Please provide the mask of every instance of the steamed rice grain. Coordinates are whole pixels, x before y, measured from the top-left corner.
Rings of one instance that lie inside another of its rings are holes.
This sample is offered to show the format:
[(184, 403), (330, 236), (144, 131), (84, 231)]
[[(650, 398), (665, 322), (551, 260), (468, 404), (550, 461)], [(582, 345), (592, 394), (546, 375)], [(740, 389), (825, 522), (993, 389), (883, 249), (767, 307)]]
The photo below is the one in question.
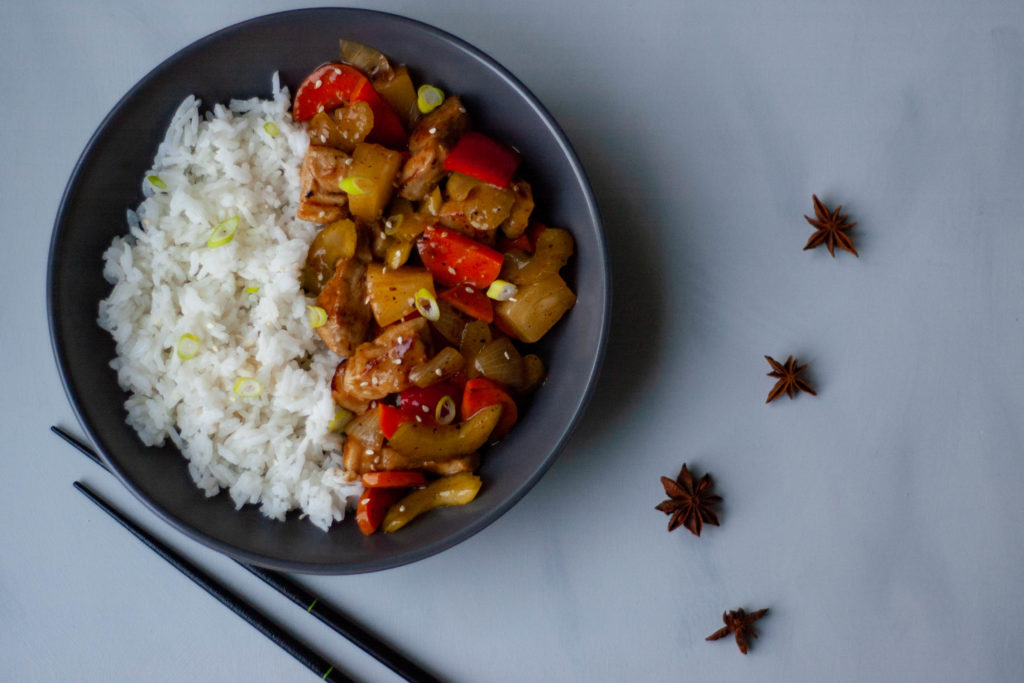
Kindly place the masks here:
[[(256, 504), (265, 515), (281, 520), (294, 508), (325, 530), (359, 499), (361, 485), (346, 480), (341, 462), (342, 437), (328, 430), (335, 413), (329, 383), (337, 362), (309, 326), (299, 273), (318, 226), (296, 219), (300, 164), (308, 143), (304, 130), (291, 121), (289, 92), (273, 76), (273, 99), (234, 100), (201, 114), (199, 101), (190, 95), (178, 108), (142, 185), (146, 200), (127, 215), (128, 235), (116, 237), (104, 255), (104, 275), (114, 288), (100, 305), (98, 322), (116, 341), (117, 357), (111, 362), (122, 388), (131, 394), (125, 404), (129, 422), (145, 445), (163, 445), (168, 439), (184, 453), (192, 479), (209, 497), (226, 488), (237, 507)], [(212, 249), (206, 244), (214, 227), (234, 215), (240, 219), (232, 241)], [(184, 360), (175, 353), (178, 342), (187, 333), (201, 339), (196, 356)], [(232, 391), (241, 377), (257, 379), (263, 391), (255, 398), (243, 398)], [(263, 126), (274, 122), (279, 135), (271, 136)]]

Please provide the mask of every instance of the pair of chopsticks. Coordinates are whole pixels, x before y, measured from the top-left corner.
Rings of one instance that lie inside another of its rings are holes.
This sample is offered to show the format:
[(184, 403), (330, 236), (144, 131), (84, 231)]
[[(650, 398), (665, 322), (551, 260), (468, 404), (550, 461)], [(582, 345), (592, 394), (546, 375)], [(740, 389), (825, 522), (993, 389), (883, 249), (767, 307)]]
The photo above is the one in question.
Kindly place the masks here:
[[(73, 486), (150, 548), (236, 614), (290, 654), (325, 681), (350, 681), (354, 680), (220, 583), (172, 549), (140, 527), (84, 484), (76, 481)], [(428, 673), (347, 616), (280, 573), (248, 565), (236, 560), (239, 565), (271, 586), (284, 596), (359, 647), (407, 681), (437, 682), (437, 678)], [(91, 448), (58, 427), (52, 426), (50, 430), (106, 470), (105, 464)]]

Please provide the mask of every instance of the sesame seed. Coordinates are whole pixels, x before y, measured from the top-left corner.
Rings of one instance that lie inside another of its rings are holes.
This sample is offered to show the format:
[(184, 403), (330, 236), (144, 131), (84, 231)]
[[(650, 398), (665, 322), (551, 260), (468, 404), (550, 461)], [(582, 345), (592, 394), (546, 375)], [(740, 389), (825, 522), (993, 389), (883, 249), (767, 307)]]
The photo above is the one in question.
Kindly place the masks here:
[(440, 368), (436, 368), (438, 369), (435, 369), (435, 373), (437, 376), (441, 376), (443, 374), (441, 369)]
[(465, 290), (468, 293), (473, 293), (473, 289), (471, 287), (467, 286), (466, 285)]
[(506, 350), (503, 354), (505, 358), (505, 359), (510, 360), (510, 356), (508, 352)]
[(402, 361), (403, 362), (401, 358), (397, 358), (392, 361), (397, 365), (402, 365)]
[(404, 505), (400, 505), (399, 507), (399, 511), (402, 512), (403, 512), (406, 510), (406, 506)]
[(371, 449), (366, 449), (364, 452), (365, 455), (373, 455), (374, 453), (375, 452)]
[(428, 413), (429, 413), (429, 407), (425, 404), (421, 406), (423, 412)]
[(365, 387), (369, 385), (369, 382), (364, 380), (365, 381), (361, 381), (360, 384), (361, 387)]
[(422, 419), (421, 417), (417, 415), (415, 418), (418, 423), (422, 423)]
[(432, 135), (436, 133), (436, 127), (431, 127), (428, 131), (428, 133)]
[(370, 300), (370, 297), (367, 295), (368, 296), (364, 297), (363, 303), (366, 304), (368, 304)]
[(399, 335), (397, 338), (397, 342), (400, 344), (402, 344), (404, 340), (403, 336)]
[(338, 68), (336, 66), (333, 70), (335, 75), (339, 75), (341, 74), (341, 70)]
[(319, 79), (315, 82), (314, 87), (315, 88), (320, 88), (322, 84), (322, 80), (320, 79)]
[(449, 266), (448, 269), (447, 269), (450, 274), (455, 275), (456, 273), (456, 271), (453, 266)]
[(323, 112), (325, 108), (324, 109), (324, 105), (320, 104), (322, 105), (318, 105), (317, 110), (319, 112)]

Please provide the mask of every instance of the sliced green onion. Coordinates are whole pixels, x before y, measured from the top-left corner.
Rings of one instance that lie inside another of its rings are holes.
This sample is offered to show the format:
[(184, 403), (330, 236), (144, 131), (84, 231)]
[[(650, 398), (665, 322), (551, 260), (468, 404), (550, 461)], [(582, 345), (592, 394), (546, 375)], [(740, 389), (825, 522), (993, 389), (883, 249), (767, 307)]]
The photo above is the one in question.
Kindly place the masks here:
[(176, 349), (176, 354), (180, 359), (187, 360), (196, 356), (200, 347), (200, 339), (196, 336), (190, 333), (185, 333), (179, 338)]
[(308, 305), (307, 309), (309, 313), (309, 323), (310, 327), (315, 329), (323, 326), (328, 321), (328, 315), (325, 309), (321, 307), (313, 305)]
[(404, 220), (404, 216), (401, 214), (396, 214), (387, 218), (384, 224), (384, 231), (386, 235), (393, 235), (400, 227)]
[(517, 286), (510, 282), (502, 280), (494, 280), (488, 288), (486, 293), (488, 297), (497, 301), (507, 301), (516, 295), (518, 291)]
[(332, 431), (341, 431), (354, 417), (353, 413), (343, 408), (339, 408), (336, 412), (328, 428)]
[(212, 232), (208, 240), (208, 247), (212, 249), (222, 246), (232, 241), (239, 223), (239, 216), (233, 216), (218, 224)]
[(420, 112), (426, 114), (433, 110), (442, 104), (445, 99), (445, 95), (443, 91), (434, 86), (425, 84), (419, 87), (417, 91), (417, 105)]
[(262, 392), (262, 387), (259, 381), (253, 378), (247, 377), (242, 377), (237, 380), (233, 388), (233, 392), (239, 396), (245, 398), (254, 398), (259, 396)]
[(165, 181), (156, 175), (151, 175), (147, 177), (148, 182), (149, 182), (155, 187), (162, 190), (166, 190), (167, 188)]
[(454, 420), (456, 413), (456, 406), (454, 401), (451, 396), (445, 394), (438, 402), (435, 408), (435, 418), (439, 425), (445, 425), (449, 424)]
[(279, 133), (279, 129), (273, 121), (268, 121), (263, 127), (265, 131), (268, 135), (272, 137), (276, 137)]
[(375, 185), (371, 179), (359, 176), (350, 176), (340, 180), (338, 184), (340, 189), (351, 195), (363, 195), (368, 194), (373, 190)]
[(250, 286), (246, 288), (242, 291), (246, 294), (254, 294), (258, 292), (260, 288), (259, 286)]
[(437, 321), (440, 317), (440, 309), (434, 296), (426, 288), (421, 288), (416, 293), (414, 299), (414, 304), (418, 312), (426, 319), (430, 321)]

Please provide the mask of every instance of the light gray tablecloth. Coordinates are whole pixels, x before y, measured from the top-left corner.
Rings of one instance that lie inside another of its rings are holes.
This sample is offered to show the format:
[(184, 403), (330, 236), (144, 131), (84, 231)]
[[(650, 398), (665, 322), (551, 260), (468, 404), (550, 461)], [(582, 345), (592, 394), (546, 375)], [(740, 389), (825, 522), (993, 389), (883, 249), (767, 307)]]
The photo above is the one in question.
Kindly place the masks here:
[[(1024, 5), (1018, 2), (592, 2), (386, 1), (365, 6), (406, 14), (457, 34), (501, 61), (539, 96), (566, 130), (590, 175), (606, 222), (615, 280), (615, 313), (606, 370), (585, 421), (547, 477), (502, 520), (454, 549), (407, 567), (364, 576), (301, 579), (451, 680), (1024, 681), (1024, 503), (1024, 387), (1021, 190), (1024, 179)], [(77, 429), (48, 346), (44, 291), (48, 236), (65, 181), (95, 126), (136, 80), (172, 53), (215, 29), (293, 4), (268, 2), (99, 3), (44, 0), (0, 5), (0, 82), (2, 86), (0, 392), (0, 680), (311, 680), (299, 665), (133, 540), (70, 488), (81, 477), (361, 679), (391, 680), (386, 670), (226, 560), (165, 527), (115, 482), (45, 431), (54, 423)], [(695, 539), (684, 530), (666, 534), (659, 476), (675, 474), (684, 461), (714, 474), (723, 497), (722, 525)], [(860, 257), (804, 250), (812, 192), (849, 210)], [(768, 404), (765, 354), (808, 361), (819, 395)], [(770, 607), (752, 653), (743, 658), (730, 642), (705, 643), (725, 609)]]

